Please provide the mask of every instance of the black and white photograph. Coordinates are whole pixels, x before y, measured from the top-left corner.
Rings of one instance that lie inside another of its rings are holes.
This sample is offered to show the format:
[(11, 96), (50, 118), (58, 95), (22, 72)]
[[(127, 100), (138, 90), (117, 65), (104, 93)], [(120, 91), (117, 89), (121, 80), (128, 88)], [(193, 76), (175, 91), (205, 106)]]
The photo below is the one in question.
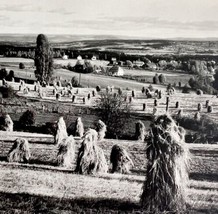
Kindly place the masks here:
[(0, 0), (0, 214), (95, 214), (218, 214), (218, 1), (214, 0), (24, 0)]

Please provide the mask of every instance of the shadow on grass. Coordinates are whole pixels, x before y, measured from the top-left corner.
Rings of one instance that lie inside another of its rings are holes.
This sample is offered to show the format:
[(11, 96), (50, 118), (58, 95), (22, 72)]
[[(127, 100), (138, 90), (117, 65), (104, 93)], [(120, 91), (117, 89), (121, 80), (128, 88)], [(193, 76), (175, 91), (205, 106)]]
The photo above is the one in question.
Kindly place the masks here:
[[(39, 196), (23, 193), (14, 193), (16, 194), (10, 193), (0, 192), (0, 213), (8, 213), (9, 210), (11, 214), (12, 213), (72, 213), (109, 213), (113, 214), (118, 213), (127, 213), (148, 214), (148, 212), (143, 211), (139, 203), (136, 203), (128, 201), (122, 201), (113, 199), (97, 198), (96, 199), (90, 198), (71, 199), (51, 197), (45, 196)], [(186, 214), (190, 213), (206, 213), (210, 214), (217, 213), (217, 209), (192, 208), (189, 204), (187, 208)], [(174, 212), (163, 212), (166, 214), (177, 214)]]
[(205, 174), (201, 173), (190, 173), (190, 177), (189, 175), (190, 179), (191, 179), (199, 181), (206, 181), (204, 180), (208, 181), (213, 182), (218, 182), (218, 174), (216, 173)]
[(31, 213), (59, 213), (62, 211), (70, 211), (70, 213), (119, 213), (135, 213), (140, 210), (139, 204), (127, 201), (121, 201), (117, 200), (100, 198), (100, 199), (83, 198), (79, 199), (67, 199), (43, 196), (38, 196), (27, 194), (20, 194), (16, 193), (16, 194), (0, 192), (0, 201), (3, 203), (0, 203), (0, 211), (17, 210), (24, 212)]
[(57, 166), (57, 162), (46, 161), (34, 159), (30, 159), (29, 163), (28, 164), (42, 165), (49, 166)]

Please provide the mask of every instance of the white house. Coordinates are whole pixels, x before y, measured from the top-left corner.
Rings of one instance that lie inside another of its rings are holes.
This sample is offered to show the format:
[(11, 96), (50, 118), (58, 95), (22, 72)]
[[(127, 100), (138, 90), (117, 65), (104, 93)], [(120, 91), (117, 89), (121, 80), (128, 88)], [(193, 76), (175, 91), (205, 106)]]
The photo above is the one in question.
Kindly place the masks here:
[(97, 59), (96, 56), (94, 56), (90, 59), (93, 61), (95, 61)]
[(77, 58), (77, 60), (82, 60), (82, 57), (79, 55)]
[(62, 59), (65, 60), (67, 60), (69, 58), (68, 55), (63, 55)]

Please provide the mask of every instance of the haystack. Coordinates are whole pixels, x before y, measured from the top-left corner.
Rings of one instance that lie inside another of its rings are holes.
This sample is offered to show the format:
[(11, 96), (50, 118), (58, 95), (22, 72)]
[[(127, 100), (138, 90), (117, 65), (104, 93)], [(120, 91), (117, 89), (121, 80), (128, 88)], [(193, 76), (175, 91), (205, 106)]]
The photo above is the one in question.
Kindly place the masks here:
[(196, 94), (199, 95), (203, 95), (203, 91), (201, 89), (197, 89)]
[(56, 93), (55, 97), (56, 95), (56, 99), (57, 101), (60, 100), (61, 96), (61, 94), (60, 93)]
[(162, 97), (162, 93), (161, 89), (158, 93), (158, 98), (161, 99)]
[(89, 142), (94, 141), (92, 142), (97, 142), (98, 138), (98, 134), (96, 130), (89, 128), (85, 133), (83, 136), (83, 139), (85, 139), (89, 141)]
[(7, 82), (3, 77), (2, 81), (2, 85), (5, 86), (7, 85)]
[(200, 117), (200, 112), (196, 112), (194, 116), (194, 119), (198, 121), (200, 121), (201, 115)]
[(146, 96), (147, 95), (152, 93), (151, 92), (150, 89), (146, 88), (145, 91)]
[(99, 120), (98, 121), (96, 125), (96, 129), (98, 133), (98, 139), (99, 141), (103, 140), (106, 134), (107, 129), (106, 125), (103, 121)]
[(177, 114), (177, 115), (180, 119), (183, 115), (183, 109), (179, 109), (178, 113)]
[(35, 83), (34, 86), (34, 91), (38, 91), (38, 87)]
[(143, 86), (141, 90), (141, 91), (144, 95), (145, 91), (145, 87)]
[(129, 156), (125, 149), (124, 149), (117, 145), (114, 145), (112, 148), (110, 156), (110, 161), (112, 164), (112, 168), (111, 172), (114, 173), (114, 172), (121, 173), (125, 173), (125, 174), (130, 172), (130, 168), (133, 166), (134, 166), (132, 159)]
[(179, 128), (176, 124), (174, 120), (168, 115), (162, 115), (157, 117), (151, 126), (149, 137), (147, 143), (146, 154), (147, 160), (146, 175), (146, 179), (144, 183), (143, 190), (141, 197), (141, 201), (144, 211), (152, 213), (161, 213), (165, 212), (178, 213), (185, 213), (187, 196), (186, 193), (188, 182), (188, 175), (187, 170), (189, 153), (186, 145), (184, 141), (184, 129)]
[(68, 137), (66, 126), (65, 122), (63, 118), (64, 117), (60, 117), (57, 124), (57, 129), (55, 137), (55, 144), (59, 145), (63, 139)]
[(154, 99), (154, 105), (155, 107), (159, 104), (158, 103), (157, 99)]
[(178, 108), (176, 109), (180, 108), (180, 102), (178, 100), (175, 105), (175, 108)]
[(152, 94), (150, 93), (148, 93), (146, 94), (147, 98), (152, 98)]
[(122, 89), (123, 88), (118, 88), (118, 94), (121, 96), (123, 92)]
[(143, 103), (143, 111), (145, 111), (147, 107), (147, 104), (145, 103)]
[(136, 140), (143, 142), (145, 138), (145, 127), (144, 123), (141, 122), (143, 121), (139, 121), (136, 123), (135, 130), (135, 136)]
[(78, 117), (76, 120), (74, 128), (74, 133), (73, 131), (75, 137), (76, 136), (82, 137), (84, 133), (84, 127), (82, 122), (81, 117)]
[(205, 106), (207, 109), (210, 104), (210, 101), (208, 100), (206, 100), (205, 105)]
[(73, 135), (63, 139), (59, 145), (58, 148), (57, 161), (57, 165), (63, 167), (68, 168), (72, 168), (73, 166), (75, 154), (75, 144)]
[(83, 99), (83, 104), (86, 104), (87, 101), (85, 96), (84, 98), (83, 96), (82, 101)]
[(210, 113), (214, 112), (213, 111), (213, 106), (209, 105), (207, 108), (207, 112)]
[(76, 172), (80, 173), (81, 174), (88, 174), (105, 173), (108, 171), (108, 167), (104, 154), (103, 150), (99, 147), (98, 147), (96, 142), (97, 138), (97, 133), (94, 129), (89, 129), (84, 135), (82, 144), (79, 150), (77, 161)]
[(19, 139), (16, 139), (14, 144), (8, 154), (7, 157), (8, 162), (14, 162), (27, 163), (29, 161), (31, 154), (30, 156), (30, 151), (28, 141), (26, 139), (22, 138), (17, 138)]
[(199, 112), (202, 111), (203, 107), (201, 103), (198, 103), (197, 109)]
[(76, 101), (76, 96), (74, 94), (72, 97), (72, 102), (75, 103)]
[(154, 107), (153, 110), (153, 115), (155, 116), (158, 112), (158, 111), (157, 107)]
[(38, 86), (38, 96), (41, 98), (43, 98), (43, 90), (41, 86)]
[(96, 91), (99, 92), (101, 91), (101, 87), (99, 86), (100, 85), (96, 86)]
[(13, 132), (13, 122), (10, 116), (7, 114), (6, 116), (5, 114), (4, 121), (4, 128), (3, 126), (4, 131)]
[(106, 93), (109, 93), (111, 89), (110, 90), (110, 86), (107, 86), (106, 89)]

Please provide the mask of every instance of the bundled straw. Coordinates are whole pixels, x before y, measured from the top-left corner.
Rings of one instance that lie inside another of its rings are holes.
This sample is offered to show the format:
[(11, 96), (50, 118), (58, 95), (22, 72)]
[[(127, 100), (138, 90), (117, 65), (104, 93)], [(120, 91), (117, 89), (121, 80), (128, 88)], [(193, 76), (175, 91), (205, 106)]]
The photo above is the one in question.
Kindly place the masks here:
[(57, 161), (57, 165), (60, 166), (67, 168), (71, 168), (73, 167), (73, 163), (75, 155), (75, 144), (73, 135), (68, 137), (63, 139), (59, 145), (58, 150)]
[(105, 123), (103, 121), (99, 120), (98, 121), (96, 125), (97, 130), (98, 134), (98, 139), (99, 141), (103, 140), (106, 134), (106, 132), (107, 128)]
[(3, 129), (6, 131), (11, 132), (13, 132), (13, 122), (11, 118), (8, 114), (6, 114), (4, 120), (4, 125)]
[(84, 127), (82, 122), (81, 117), (78, 117), (76, 120), (74, 128), (74, 133), (73, 131), (74, 136), (77, 136), (82, 137), (84, 133)]
[(77, 161), (76, 172), (80, 173), (81, 174), (90, 174), (101, 173), (105, 173), (108, 171), (108, 167), (104, 154), (103, 150), (97, 146), (96, 142), (97, 138), (97, 133), (94, 129), (90, 129), (84, 135), (82, 144), (79, 150)]
[(135, 136), (136, 140), (142, 141), (143, 142), (145, 138), (145, 127), (143, 123), (141, 122), (143, 121), (139, 121), (136, 123), (135, 130)]
[(67, 131), (66, 129), (66, 125), (64, 120), (63, 117), (60, 117), (57, 125), (57, 129), (55, 137), (55, 144), (60, 144), (63, 139), (67, 137), (68, 137)]
[(184, 129), (179, 128), (171, 117), (167, 115), (163, 115), (158, 117), (151, 126), (150, 135), (147, 143), (146, 154), (147, 158), (146, 181), (144, 182), (143, 191), (141, 198), (141, 202), (143, 207), (145, 211), (153, 213), (162, 213), (166, 211), (174, 213), (184, 213), (186, 208), (185, 204), (186, 200), (186, 192), (188, 181), (188, 175), (187, 170), (189, 153), (184, 141)]
[(116, 172), (121, 173), (129, 173), (130, 171), (131, 166), (134, 166), (133, 162), (126, 151), (126, 150), (117, 145), (114, 145), (112, 148), (110, 157), (110, 161), (112, 164), (112, 169), (111, 171), (112, 173)]
[(84, 133), (83, 139), (85, 139), (90, 142), (93, 141), (93, 142), (97, 142), (98, 138), (98, 134), (96, 130), (89, 128), (85, 134)]
[(29, 161), (31, 154), (30, 156), (30, 151), (28, 141), (26, 139), (22, 138), (17, 138), (19, 139), (16, 139), (14, 144), (8, 154), (7, 157), (8, 162), (16, 162), (27, 163)]

